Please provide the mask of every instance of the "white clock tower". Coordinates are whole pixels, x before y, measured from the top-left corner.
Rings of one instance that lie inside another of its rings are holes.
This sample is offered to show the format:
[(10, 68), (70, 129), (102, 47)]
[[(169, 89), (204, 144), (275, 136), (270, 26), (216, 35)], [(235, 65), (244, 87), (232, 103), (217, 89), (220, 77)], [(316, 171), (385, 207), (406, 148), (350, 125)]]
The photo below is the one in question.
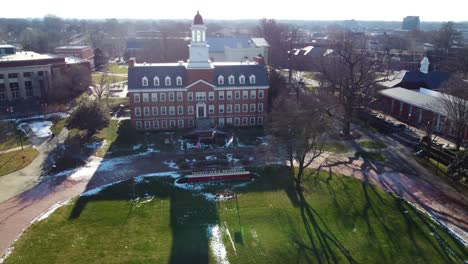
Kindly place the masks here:
[(206, 41), (206, 27), (201, 16), (197, 10), (197, 13), (192, 24), (191, 29), (192, 36), (190, 45), (189, 46), (189, 55), (188, 68), (201, 68), (199, 69), (208, 68), (213, 68), (209, 59), (209, 46)]

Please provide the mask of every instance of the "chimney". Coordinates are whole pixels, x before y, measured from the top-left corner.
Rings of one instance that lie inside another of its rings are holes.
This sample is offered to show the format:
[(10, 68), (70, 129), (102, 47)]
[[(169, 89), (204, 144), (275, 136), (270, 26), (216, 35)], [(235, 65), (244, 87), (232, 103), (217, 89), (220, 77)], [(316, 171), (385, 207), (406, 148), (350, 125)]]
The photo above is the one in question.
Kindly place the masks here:
[(134, 67), (136, 62), (136, 58), (134, 57), (133, 57), (129, 59), (128, 64), (129, 67)]

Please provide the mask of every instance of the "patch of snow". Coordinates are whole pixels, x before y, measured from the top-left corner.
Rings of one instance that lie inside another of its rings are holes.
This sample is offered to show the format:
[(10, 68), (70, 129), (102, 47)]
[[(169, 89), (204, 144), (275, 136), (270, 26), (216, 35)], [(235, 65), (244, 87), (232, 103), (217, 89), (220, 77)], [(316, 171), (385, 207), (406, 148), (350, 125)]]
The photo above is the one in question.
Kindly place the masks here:
[(234, 154), (226, 154), (226, 159), (227, 157), (228, 162), (232, 162), (234, 163), (239, 162), (239, 159), (234, 158), (233, 155)]
[(209, 161), (217, 160), (217, 157), (213, 156), (206, 156), (205, 159)]
[(168, 171), (170, 172), (163, 172), (146, 174), (134, 177), (135, 182), (138, 183), (142, 183), (145, 178), (154, 177), (169, 177), (176, 178), (180, 177), (180, 173), (179, 175), (178, 173), (173, 171)]
[(69, 114), (67, 113), (62, 112), (58, 112), (56, 113), (52, 113), (44, 115), (35, 115), (23, 118), (7, 119), (0, 120), (0, 122), (14, 122), (19, 123), (31, 120), (42, 119), (48, 119), (52, 117), (65, 118), (69, 116)]
[(138, 145), (134, 145), (133, 148), (134, 151), (139, 150), (142, 146), (142, 144), (136, 144)]
[(34, 219), (31, 223), (41, 221), (47, 218), (54, 212), (59, 208), (70, 203), (72, 199), (68, 199), (63, 201), (62, 201), (55, 204), (50, 207), (44, 212)]
[(227, 223), (225, 220), (225, 226), (226, 232), (228, 236), (234, 251), (236, 254), (237, 256), (237, 253), (235, 245), (231, 235), (229, 229), (227, 225)]
[(90, 179), (95, 173), (98, 168), (99, 168), (101, 164), (103, 159), (98, 157), (92, 156), (86, 161), (86, 162), (84, 166), (79, 168), (73, 173), (69, 176), (69, 179), (76, 180)]
[(229, 262), (227, 258), (227, 252), (225, 247), (222, 241), (222, 232), (219, 226), (220, 225), (208, 225), (207, 228), (207, 234), (210, 241), (210, 249), (216, 260), (216, 263), (225, 264), (229, 264)]
[(91, 189), (87, 191), (82, 193), (80, 196), (92, 196), (97, 194), (103, 190), (109, 187), (122, 182), (127, 181), (125, 180), (119, 180), (121, 181), (117, 181), (107, 184), (103, 185), (93, 189)]
[(203, 183), (179, 183), (176, 181), (175, 180), (174, 186), (185, 190), (191, 191), (198, 192), (198, 195), (204, 196), (206, 199), (207, 200), (212, 202), (216, 201), (216, 195), (212, 194), (213, 193), (202, 192), (202, 191), (205, 187)]
[(52, 131), (50, 129), (53, 124), (51, 121), (34, 121), (36, 122), (26, 123), (22, 123), (17, 126), (24, 132), (26, 132), (23, 127), (27, 126), (31, 129), (32, 133), (37, 137), (41, 138), (48, 137), (52, 135)]
[(91, 149), (98, 149), (104, 147), (106, 144), (106, 140), (102, 140), (104, 141), (100, 141), (91, 143), (84, 144), (83, 146)]
[(167, 162), (169, 161), (166, 161), (163, 163), (173, 169), (177, 169), (178, 170), (179, 168), (175, 162), (171, 160), (172, 161)]

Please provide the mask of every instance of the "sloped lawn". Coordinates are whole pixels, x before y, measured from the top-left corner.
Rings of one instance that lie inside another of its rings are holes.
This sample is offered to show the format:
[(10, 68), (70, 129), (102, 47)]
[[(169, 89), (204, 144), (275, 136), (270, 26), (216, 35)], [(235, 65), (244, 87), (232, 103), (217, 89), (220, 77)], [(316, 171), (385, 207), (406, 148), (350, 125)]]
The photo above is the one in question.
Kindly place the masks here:
[[(298, 192), (293, 188), (285, 167), (268, 167), (257, 171), (261, 176), (257, 181), (236, 188), (237, 198), (216, 202), (210, 201), (198, 191), (189, 191), (174, 187), (172, 178), (147, 178), (141, 182), (129, 181), (109, 187), (97, 195), (80, 197), (71, 204), (59, 209), (48, 218), (31, 226), (16, 243), (15, 249), (5, 263), (214, 263), (226, 261), (233, 263), (461, 263), (468, 258), (467, 250), (434, 222), (402, 200), (354, 179), (326, 173), (310, 177), (303, 192)], [(232, 188), (228, 185), (205, 187), (212, 192)]]

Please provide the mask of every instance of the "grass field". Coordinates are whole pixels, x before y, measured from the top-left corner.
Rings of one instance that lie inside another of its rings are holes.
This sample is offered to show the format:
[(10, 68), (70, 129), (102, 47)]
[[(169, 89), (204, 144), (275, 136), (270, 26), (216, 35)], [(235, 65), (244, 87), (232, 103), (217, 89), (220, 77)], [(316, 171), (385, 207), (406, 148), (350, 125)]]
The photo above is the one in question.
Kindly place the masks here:
[(113, 64), (109, 64), (109, 71), (110, 73), (119, 74), (127, 74), (128, 72), (128, 66), (124, 65)]
[(371, 152), (365, 151), (360, 151), (356, 153), (361, 157), (373, 160), (382, 162), (386, 160), (384, 155), (380, 153)]
[(344, 143), (338, 142), (326, 142), (328, 143), (324, 143), (323, 148), (324, 151), (327, 151), (337, 153), (346, 153), (350, 151), (350, 148), (345, 145)]
[(37, 157), (38, 153), (37, 149), (31, 148), (26, 148), (22, 151), (23, 150), (14, 151), (2, 154), (0, 154), (0, 176), (8, 174), (21, 169), (28, 165)]
[[(107, 78), (108, 82), (110, 83), (114, 83), (118, 82), (127, 81), (128, 78), (123, 76), (108, 75)], [(92, 82), (96, 84), (98, 84), (100, 83), (101, 73), (97, 73), (95, 72), (91, 74), (92, 80)]]
[[(175, 188), (170, 178), (148, 178), (142, 181), (129, 181), (109, 187), (97, 195), (80, 197), (71, 204), (59, 209), (48, 218), (31, 226), (15, 244), (15, 249), (5, 263), (221, 263), (226, 260), (230, 263), (461, 263), (468, 258), (467, 250), (434, 222), (404, 201), (369, 185), (354, 179), (325, 173), (310, 177), (303, 192), (295, 191), (284, 167), (270, 167), (257, 170), (261, 177), (249, 185), (237, 188), (237, 198), (213, 203), (197, 192)], [(207, 186), (213, 192), (231, 186)]]
[[(14, 122), (3, 122), (1, 123), (0, 124), (0, 151), (3, 151), (21, 146), (21, 140), (23, 141), (23, 145), (26, 145), (31, 144), (26, 135), (21, 131), (16, 128), (17, 124)], [(20, 137), (21, 133), (24, 136)]]
[(386, 148), (386, 145), (382, 143), (370, 140), (363, 140), (365, 141), (361, 141), (358, 143), (361, 147), (371, 149), (382, 149)]

